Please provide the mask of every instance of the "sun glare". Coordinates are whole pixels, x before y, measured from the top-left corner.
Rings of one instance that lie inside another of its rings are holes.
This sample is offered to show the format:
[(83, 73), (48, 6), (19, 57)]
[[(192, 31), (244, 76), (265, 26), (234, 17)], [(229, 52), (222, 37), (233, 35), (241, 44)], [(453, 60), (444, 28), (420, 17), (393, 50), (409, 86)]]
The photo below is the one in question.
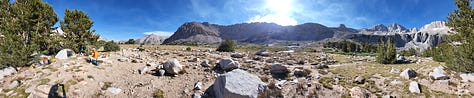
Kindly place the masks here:
[(258, 16), (253, 17), (250, 21), (253, 22), (267, 22), (274, 23), (285, 26), (292, 25), (296, 25), (297, 23), (297, 21), (293, 18), (291, 17), (292, 7), (292, 0), (267, 0), (265, 6), (264, 4), (265, 11), (269, 11), (268, 14), (264, 15)]

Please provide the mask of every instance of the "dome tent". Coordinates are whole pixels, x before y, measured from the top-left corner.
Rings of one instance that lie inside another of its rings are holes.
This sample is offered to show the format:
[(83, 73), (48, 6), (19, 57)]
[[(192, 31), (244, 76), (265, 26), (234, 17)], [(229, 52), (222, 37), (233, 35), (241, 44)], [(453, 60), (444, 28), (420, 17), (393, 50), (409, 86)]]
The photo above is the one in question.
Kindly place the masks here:
[(73, 50), (69, 49), (63, 49), (57, 53), (55, 57), (57, 59), (68, 59), (73, 56), (74, 52)]

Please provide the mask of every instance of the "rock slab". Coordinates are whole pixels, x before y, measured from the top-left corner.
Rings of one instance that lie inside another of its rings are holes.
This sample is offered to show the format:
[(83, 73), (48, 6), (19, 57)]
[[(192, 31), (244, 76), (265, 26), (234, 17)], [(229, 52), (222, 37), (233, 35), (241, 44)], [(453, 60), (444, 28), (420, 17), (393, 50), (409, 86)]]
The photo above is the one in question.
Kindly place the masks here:
[(409, 87), (409, 91), (412, 93), (419, 93), (417, 94), (421, 93), (421, 90), (419, 86), (418, 82), (412, 81), (411, 83), (410, 81)]
[(167, 74), (168, 73), (174, 75), (178, 74), (180, 70), (181, 71), (183, 69), (182, 66), (176, 58), (173, 58), (164, 63), (164, 68)]
[(236, 69), (222, 75), (218, 76), (213, 85), (206, 90), (207, 96), (205, 97), (222, 98), (257, 98), (258, 96), (266, 87), (265, 83), (260, 80), (260, 78), (243, 70), (239, 69)]
[(416, 77), (416, 73), (413, 69), (409, 68), (406, 69), (402, 72), (400, 73), (400, 77), (402, 77), (406, 79), (408, 79)]

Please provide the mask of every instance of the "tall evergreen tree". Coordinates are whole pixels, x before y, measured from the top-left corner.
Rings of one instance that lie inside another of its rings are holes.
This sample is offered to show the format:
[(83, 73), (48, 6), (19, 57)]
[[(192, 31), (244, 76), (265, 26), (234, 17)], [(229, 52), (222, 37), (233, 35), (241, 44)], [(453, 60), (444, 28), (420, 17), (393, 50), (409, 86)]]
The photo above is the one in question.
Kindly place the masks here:
[(62, 29), (66, 34), (66, 39), (70, 40), (66, 43), (71, 48), (73, 48), (78, 53), (80, 48), (85, 48), (86, 46), (93, 45), (99, 39), (99, 35), (94, 34), (95, 30), (91, 30), (92, 25), (93, 27), (93, 23), (92, 21), (88, 15), (82, 11), (76, 10), (72, 10), (66, 9), (65, 12), (64, 20), (60, 22), (61, 27)]
[(392, 41), (390, 37), (388, 37), (385, 43), (382, 38), (381, 41), (378, 45), (377, 48), (377, 52), (378, 54), (376, 58), (376, 61), (382, 64), (392, 64), (396, 63), (396, 48)]
[(40, 0), (17, 0), (12, 4), (7, 0), (1, 0), (0, 3), (0, 31), (4, 37), (1, 39), (2, 44), (0, 44), (0, 59), (2, 60), (0, 63), (5, 66), (20, 66), (29, 65), (27, 64), (35, 58), (30, 56), (34, 51), (46, 50), (49, 45), (45, 45), (49, 42), (45, 40), (50, 39), (49, 35), (53, 32), (51, 28), (57, 21), (57, 16), (54, 12), (51, 6), (45, 3)]
[(447, 61), (447, 67), (452, 70), (462, 72), (474, 72), (474, 17), (474, 10), (472, 7), (472, 0), (455, 0), (455, 4), (456, 4), (458, 8), (453, 11), (455, 12), (451, 12), (448, 17), (448, 21), (446, 25), (452, 28), (453, 31), (455, 31), (455, 34), (450, 35), (448, 41), (452, 43), (460, 43), (460, 44), (452, 46), (452, 50), (456, 50), (457, 51), (452, 51), (452, 54), (447, 54), (450, 56)]

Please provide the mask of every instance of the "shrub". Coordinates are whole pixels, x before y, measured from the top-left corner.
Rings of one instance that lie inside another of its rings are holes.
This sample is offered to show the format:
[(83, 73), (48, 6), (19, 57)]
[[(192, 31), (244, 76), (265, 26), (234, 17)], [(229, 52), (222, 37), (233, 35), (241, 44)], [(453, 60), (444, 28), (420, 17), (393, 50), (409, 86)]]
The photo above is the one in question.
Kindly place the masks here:
[(164, 92), (160, 89), (156, 89), (158, 90), (155, 90), (153, 94), (153, 98), (165, 98), (164, 95), (165, 95)]
[(192, 47), (188, 47), (184, 50), (189, 51), (193, 50), (190, 48)]
[(134, 39), (130, 39), (126, 42), (124, 43), (126, 44), (135, 44), (136, 43)]
[(223, 52), (234, 52), (235, 50), (235, 43), (231, 40), (228, 39), (226, 40), (222, 43), (220, 45), (217, 49), (216, 51)]
[(120, 46), (113, 41), (108, 41), (110, 42), (105, 43), (103, 47), (104, 47), (104, 51), (116, 51), (120, 50)]

